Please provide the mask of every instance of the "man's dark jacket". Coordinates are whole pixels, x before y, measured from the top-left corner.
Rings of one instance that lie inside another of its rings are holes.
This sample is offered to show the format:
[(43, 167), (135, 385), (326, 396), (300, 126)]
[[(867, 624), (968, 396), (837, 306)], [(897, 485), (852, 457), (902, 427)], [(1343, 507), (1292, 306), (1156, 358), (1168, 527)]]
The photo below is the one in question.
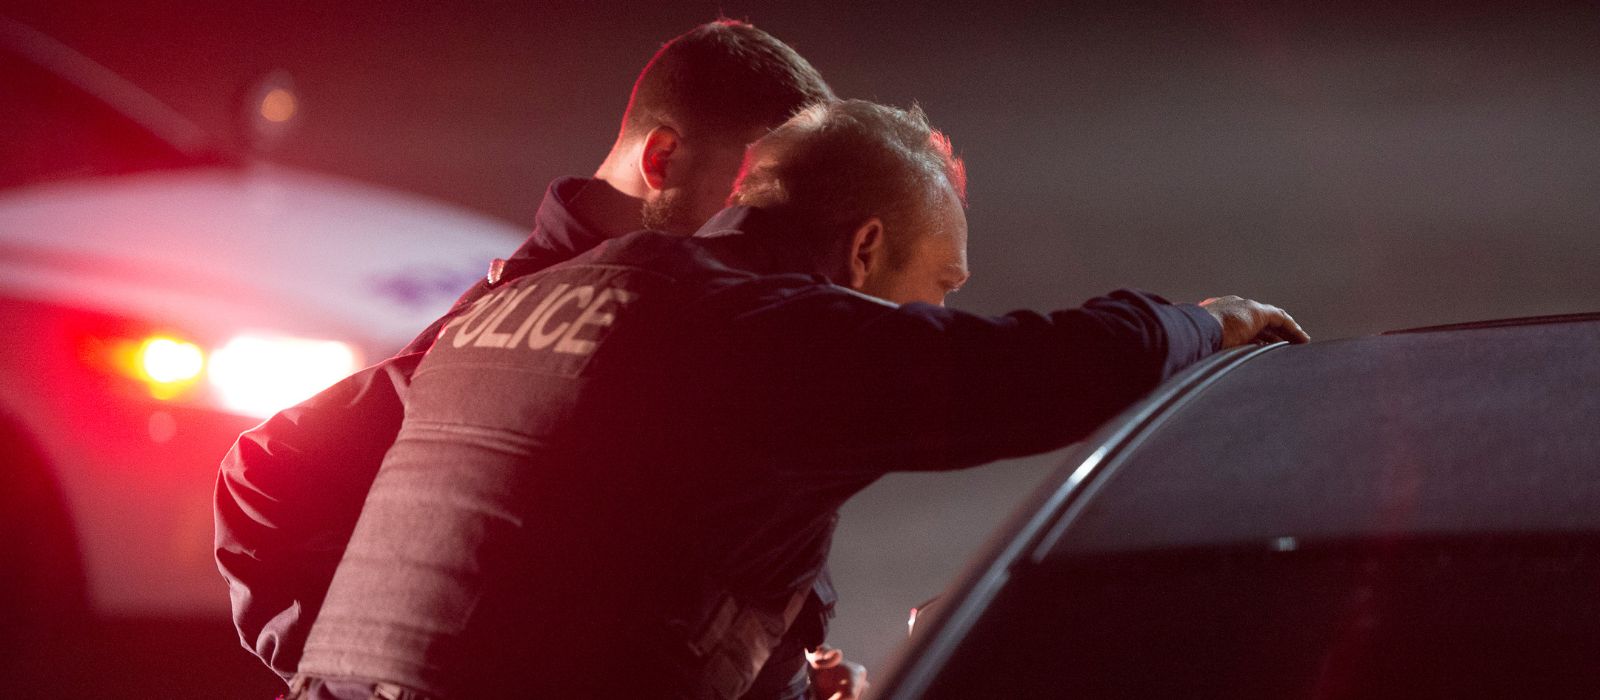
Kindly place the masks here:
[(952, 469), (1050, 449), (1076, 439), (1181, 368), (1218, 348), (1221, 330), (1204, 310), (1125, 290), (1068, 311), (986, 317), (923, 304), (895, 306), (828, 283), (788, 254), (790, 236), (759, 210), (735, 208), (718, 215), (693, 239), (645, 231), (605, 243), (574, 260), (500, 285), (449, 322), (413, 374), (401, 429), (378, 472), (306, 646), (299, 670), (316, 675), (388, 680), (446, 697), (585, 695), (736, 698), (786, 630), (823, 567), (840, 504), (889, 470)]
[[(243, 643), (286, 681), (296, 673), (304, 644), (379, 466), (400, 428), (411, 375), (445, 322), (487, 293), (492, 285), (482, 280), (463, 294), (450, 312), (430, 326), (397, 355), (361, 371), (241, 435), (222, 462), (215, 497), (216, 558), (230, 589), (234, 622)], [(606, 236), (574, 215), (568, 206), (588, 186), (605, 186), (588, 178), (564, 178), (551, 183), (536, 213), (534, 231), (497, 274), (509, 277), (534, 272), (568, 260), (602, 242)], [(794, 634), (793, 655), (782, 668), (775, 666), (770, 685), (781, 686), (803, 662), (797, 650), (816, 647), (824, 638), (835, 595), (826, 574), (819, 581)]]

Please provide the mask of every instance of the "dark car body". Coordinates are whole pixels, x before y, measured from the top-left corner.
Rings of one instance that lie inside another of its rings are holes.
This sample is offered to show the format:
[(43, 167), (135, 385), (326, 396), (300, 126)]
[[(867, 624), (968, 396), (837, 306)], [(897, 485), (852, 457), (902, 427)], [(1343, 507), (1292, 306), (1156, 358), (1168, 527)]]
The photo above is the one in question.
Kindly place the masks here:
[(1234, 349), (1192, 367), (1101, 430), (1046, 482), (923, 620), (875, 691), (874, 698), (1184, 697), (1271, 698), (1422, 697), (1593, 697), (1600, 693), (1600, 313), (1436, 327), (1308, 345)]

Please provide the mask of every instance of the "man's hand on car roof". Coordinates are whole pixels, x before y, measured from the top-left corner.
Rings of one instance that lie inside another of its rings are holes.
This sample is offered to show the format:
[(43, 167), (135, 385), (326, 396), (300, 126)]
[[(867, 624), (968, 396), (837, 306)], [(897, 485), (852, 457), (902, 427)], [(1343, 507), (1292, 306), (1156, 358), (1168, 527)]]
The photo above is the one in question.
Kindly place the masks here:
[(1293, 343), (1308, 343), (1310, 338), (1286, 311), (1277, 307), (1230, 295), (1208, 299), (1199, 303), (1221, 324), (1223, 331), (1222, 349), (1226, 349), (1248, 343), (1263, 344), (1282, 341)]

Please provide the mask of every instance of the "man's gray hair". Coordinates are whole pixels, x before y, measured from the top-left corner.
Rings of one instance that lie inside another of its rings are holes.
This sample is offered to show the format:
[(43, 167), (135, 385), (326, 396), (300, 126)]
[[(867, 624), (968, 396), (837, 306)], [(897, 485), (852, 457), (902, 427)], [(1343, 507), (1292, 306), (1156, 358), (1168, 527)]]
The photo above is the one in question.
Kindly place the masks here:
[[(729, 203), (772, 210), (794, 227), (817, 237), (816, 243), (831, 252), (844, 235), (875, 215), (884, 221), (887, 237), (900, 240), (927, 224), (926, 217), (942, 203), (947, 185), (965, 205), (966, 176), (963, 162), (953, 154), (948, 138), (930, 126), (919, 106), (904, 110), (860, 100), (828, 101), (808, 107), (751, 146)], [(893, 265), (903, 262), (911, 247), (892, 243), (887, 247)]]

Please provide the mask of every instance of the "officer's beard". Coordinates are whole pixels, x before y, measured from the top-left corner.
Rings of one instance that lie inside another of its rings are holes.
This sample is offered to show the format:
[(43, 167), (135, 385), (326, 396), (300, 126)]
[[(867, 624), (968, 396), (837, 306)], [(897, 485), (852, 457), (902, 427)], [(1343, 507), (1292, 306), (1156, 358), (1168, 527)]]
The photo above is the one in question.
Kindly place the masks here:
[(682, 189), (663, 190), (656, 198), (645, 201), (641, 213), (642, 223), (646, 229), (683, 234), (692, 234), (699, 226), (694, 217), (690, 199)]

